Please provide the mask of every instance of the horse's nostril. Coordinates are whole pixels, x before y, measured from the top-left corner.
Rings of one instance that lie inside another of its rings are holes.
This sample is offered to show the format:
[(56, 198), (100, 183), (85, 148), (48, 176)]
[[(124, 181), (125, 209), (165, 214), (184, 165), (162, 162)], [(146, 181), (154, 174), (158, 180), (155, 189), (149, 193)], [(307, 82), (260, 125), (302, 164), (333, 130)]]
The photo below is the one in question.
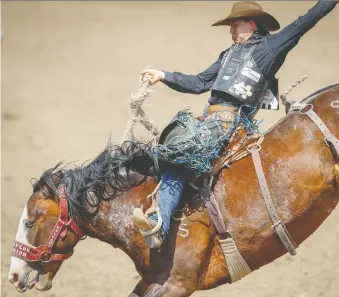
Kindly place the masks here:
[(17, 283), (19, 279), (19, 275), (16, 273), (12, 273), (9, 277), (9, 282), (13, 284)]
[(19, 282), (17, 286), (18, 289), (22, 290), (26, 290), (26, 286), (23, 282)]

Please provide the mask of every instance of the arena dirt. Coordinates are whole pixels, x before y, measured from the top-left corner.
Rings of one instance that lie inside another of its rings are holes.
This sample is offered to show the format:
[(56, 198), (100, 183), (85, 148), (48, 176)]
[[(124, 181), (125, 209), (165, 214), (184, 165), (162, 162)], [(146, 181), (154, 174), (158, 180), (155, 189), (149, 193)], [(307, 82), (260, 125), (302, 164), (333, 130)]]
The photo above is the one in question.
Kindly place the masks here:
[[(30, 178), (39, 178), (43, 170), (51, 167), (61, 160), (82, 162), (94, 157), (104, 148), (110, 136), (115, 140), (121, 139), (128, 117), (128, 102), (130, 94), (138, 88), (139, 71), (150, 64), (157, 68), (194, 74), (206, 68), (218, 58), (220, 52), (232, 44), (227, 27), (210, 27), (212, 23), (226, 16), (230, 10), (232, 2), (84, 2), (39, 2), (2, 2), (2, 17), (4, 37), (2, 43), (2, 263), (2, 296), (20, 296), (7, 281), (10, 258), (10, 252), (21, 212), (32, 190)], [(339, 236), (339, 212), (337, 208), (324, 223), (299, 249), (296, 257), (285, 256), (255, 272), (237, 284), (223, 286), (206, 292), (197, 292), (192, 296), (297, 297), (339, 297), (339, 260), (338, 256)], [(131, 261), (124, 253), (96, 240), (87, 239), (77, 246), (74, 256), (64, 264), (54, 281), (52, 290), (46, 293), (28, 292), (26, 296), (64, 297), (102, 297), (127, 296), (139, 279)], [(293, 92), (290, 98), (298, 100), (314, 91), (338, 81), (338, 56), (339, 44), (338, 31), (339, 9), (337, 8), (301, 39), (299, 44), (288, 56), (284, 65), (278, 74), (281, 92), (301, 76), (306, 74), (310, 77)], [(179, 108), (190, 106), (195, 113), (200, 114), (209, 94), (197, 96), (177, 93), (161, 84), (154, 86), (155, 93), (146, 101), (148, 114), (162, 129)], [(264, 8), (275, 16), (285, 26), (307, 11), (315, 3), (311, 2), (262, 2)], [(264, 131), (285, 115), (282, 108), (279, 112), (260, 112), (256, 118), (264, 120), (260, 129)], [(146, 138), (148, 134), (140, 128), (139, 134)]]

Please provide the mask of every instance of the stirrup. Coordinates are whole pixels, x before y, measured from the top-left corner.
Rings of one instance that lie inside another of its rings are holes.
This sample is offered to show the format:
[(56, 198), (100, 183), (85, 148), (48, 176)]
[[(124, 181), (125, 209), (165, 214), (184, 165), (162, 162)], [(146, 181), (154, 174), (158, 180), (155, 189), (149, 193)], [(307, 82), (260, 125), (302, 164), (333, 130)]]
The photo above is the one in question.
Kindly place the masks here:
[[(133, 219), (134, 223), (140, 230), (141, 235), (145, 238), (145, 241), (149, 248), (159, 248), (162, 244), (163, 240), (162, 235), (160, 230), (162, 223), (162, 217), (160, 216), (160, 212), (158, 207), (156, 207), (154, 211), (146, 211), (146, 215), (145, 216), (142, 210), (143, 209), (137, 208), (133, 211)], [(156, 225), (152, 224), (152, 220), (148, 218), (150, 217), (150, 215), (155, 212), (156, 212), (158, 217), (158, 221)]]

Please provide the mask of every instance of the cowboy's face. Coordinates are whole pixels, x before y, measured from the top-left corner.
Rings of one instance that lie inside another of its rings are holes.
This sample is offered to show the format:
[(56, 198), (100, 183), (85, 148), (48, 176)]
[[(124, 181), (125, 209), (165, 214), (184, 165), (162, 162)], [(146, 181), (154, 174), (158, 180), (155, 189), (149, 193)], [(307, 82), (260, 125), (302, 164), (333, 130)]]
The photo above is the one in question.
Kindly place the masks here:
[(232, 39), (234, 43), (242, 43), (246, 41), (252, 34), (256, 29), (256, 25), (254, 21), (246, 21), (242, 19), (238, 19), (233, 21), (232, 21), (230, 25), (230, 34), (232, 35)]

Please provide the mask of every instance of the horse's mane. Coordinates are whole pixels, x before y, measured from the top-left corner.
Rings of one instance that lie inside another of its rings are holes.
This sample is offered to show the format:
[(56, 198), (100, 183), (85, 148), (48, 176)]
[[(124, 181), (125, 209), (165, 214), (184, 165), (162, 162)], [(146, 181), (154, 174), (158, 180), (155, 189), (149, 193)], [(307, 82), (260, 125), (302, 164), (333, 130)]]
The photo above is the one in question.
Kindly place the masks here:
[[(112, 200), (126, 191), (141, 184), (146, 180), (147, 176), (136, 172), (143, 172), (143, 168), (149, 168), (154, 161), (144, 157), (151, 152), (152, 143), (126, 141), (120, 145), (109, 143), (106, 147), (93, 161), (84, 163), (71, 169), (68, 169), (60, 163), (53, 168), (46, 170), (40, 178), (34, 185), (34, 191), (41, 189), (42, 185), (46, 185), (55, 196), (58, 196), (57, 186), (62, 183), (66, 186), (66, 190), (70, 214), (79, 223), (82, 213), (86, 211), (85, 202), (91, 207), (96, 210), (101, 202)], [(329, 89), (339, 86), (339, 84), (335, 84), (317, 91), (300, 101), (303, 103), (309, 103), (313, 101), (317, 95)], [(283, 121), (284, 117), (269, 129), (265, 134), (269, 133)], [(137, 164), (137, 168), (133, 167)], [(146, 164), (141, 163), (146, 162)]]
[(131, 158), (139, 152), (145, 152), (150, 151), (150, 144), (137, 142), (126, 141), (120, 145), (108, 144), (104, 150), (90, 163), (86, 162), (71, 169), (67, 169), (68, 166), (62, 166), (60, 162), (53, 168), (46, 170), (37, 182), (33, 185), (34, 191), (40, 190), (43, 185), (47, 185), (50, 191), (56, 196), (58, 195), (57, 186), (62, 183), (66, 186), (66, 190), (69, 207), (70, 215), (79, 222), (82, 214), (86, 209), (84, 206), (85, 202), (92, 208), (97, 209), (101, 201), (108, 201), (113, 199), (132, 188), (137, 186), (144, 182), (147, 177), (135, 172), (131, 166)]

